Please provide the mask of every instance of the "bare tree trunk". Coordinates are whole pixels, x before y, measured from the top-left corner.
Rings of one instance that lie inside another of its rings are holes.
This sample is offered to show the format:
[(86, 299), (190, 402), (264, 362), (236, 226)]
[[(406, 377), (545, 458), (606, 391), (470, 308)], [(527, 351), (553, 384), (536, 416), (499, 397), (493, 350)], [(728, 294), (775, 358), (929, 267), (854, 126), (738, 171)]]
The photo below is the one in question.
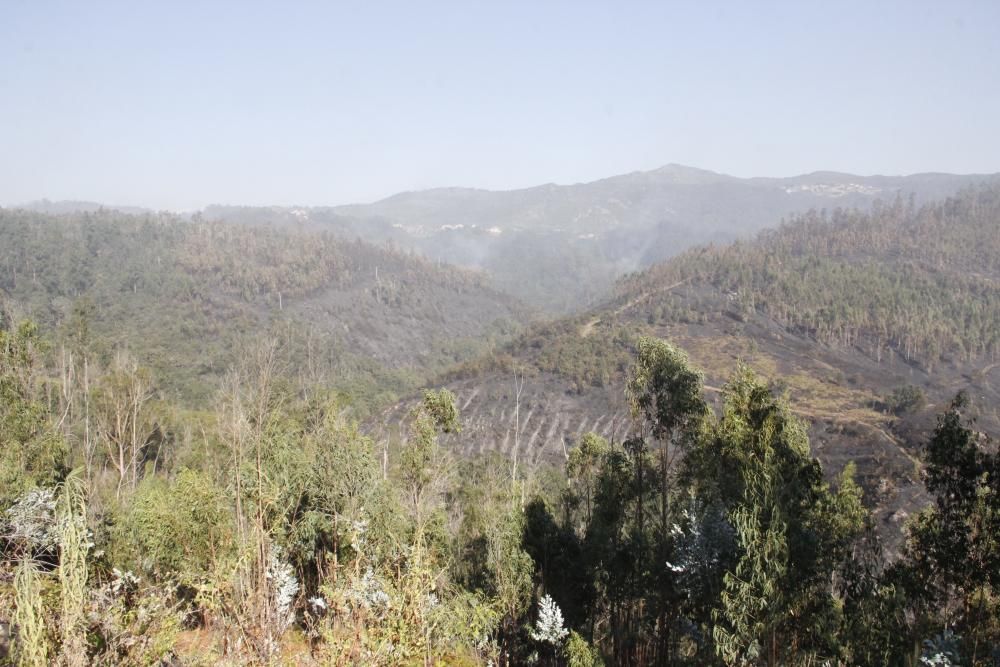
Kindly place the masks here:
[[(234, 480), (237, 535), (240, 552), (248, 556), (238, 569), (233, 621), (239, 634), (263, 663), (271, 661), (283, 629), (275, 607), (273, 582), (269, 577), (272, 556), (271, 537), (266, 518), (267, 498), (264, 490), (268, 479), (265, 464), (266, 431), (273, 405), (273, 381), (276, 371), (276, 344), (272, 341), (255, 347), (228, 380), (222, 423), (223, 435), (231, 450)], [(244, 478), (242, 472), (248, 463), (253, 466), (252, 472), (256, 486), (250, 499), (242, 482)]]
[(85, 463), (88, 483), (87, 488), (91, 490), (94, 486), (93, 481), (93, 469), (95, 454), (96, 454), (95, 447), (96, 443), (92, 437), (91, 431), (90, 398), (91, 391), (89, 379), (89, 360), (85, 354), (83, 360), (84, 423), (84, 447)]
[[(524, 384), (524, 377), (523, 372), (519, 380), (516, 370), (514, 374), (515, 400), (515, 421), (514, 444), (514, 453), (512, 461), (511, 474), (511, 488), (512, 498), (516, 496), (516, 492), (518, 471), (519, 444), (519, 436), (520, 430), (519, 413), (520, 399)], [(524, 500), (522, 491), (521, 505), (523, 510)]]
[(146, 416), (146, 407), (154, 394), (148, 372), (138, 367), (134, 360), (123, 354), (119, 354), (111, 373), (103, 378), (97, 415), (98, 431), (108, 450), (109, 459), (119, 475), (119, 479), (116, 494), (120, 498), (124, 487), (134, 491), (139, 480), (139, 464), (150, 442), (154, 427), (151, 420)]

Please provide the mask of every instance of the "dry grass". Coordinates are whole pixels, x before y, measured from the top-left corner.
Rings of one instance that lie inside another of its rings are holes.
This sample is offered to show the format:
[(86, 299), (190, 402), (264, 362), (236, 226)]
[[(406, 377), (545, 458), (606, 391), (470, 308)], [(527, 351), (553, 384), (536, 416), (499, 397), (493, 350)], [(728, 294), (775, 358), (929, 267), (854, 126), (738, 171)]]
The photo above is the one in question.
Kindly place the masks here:
[(885, 416), (871, 408), (875, 396), (870, 392), (845, 386), (835, 379), (836, 369), (826, 363), (812, 359), (807, 360), (808, 365), (794, 365), (763, 350), (755, 349), (748, 338), (733, 336), (678, 336), (673, 340), (688, 353), (694, 365), (705, 372), (710, 385), (725, 383), (739, 360), (745, 361), (761, 378), (784, 385), (787, 389), (793, 412), (808, 419), (857, 422), (877, 428), (885, 424)]

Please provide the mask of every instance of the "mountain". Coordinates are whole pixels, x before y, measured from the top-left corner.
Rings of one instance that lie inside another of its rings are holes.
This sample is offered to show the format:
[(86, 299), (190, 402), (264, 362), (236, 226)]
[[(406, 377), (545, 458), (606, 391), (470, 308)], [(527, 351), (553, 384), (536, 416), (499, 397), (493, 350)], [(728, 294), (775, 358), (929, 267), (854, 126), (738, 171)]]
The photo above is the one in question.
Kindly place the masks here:
[[(460, 442), (467, 452), (497, 450), (530, 461), (561, 460), (584, 432), (594, 431), (621, 442), (633, 427), (623, 396), (624, 377), (640, 334), (672, 340), (705, 372), (708, 397), (713, 399), (741, 359), (771, 381), (774, 390), (788, 393), (793, 410), (809, 422), (813, 450), (831, 476), (854, 460), (868, 498), (896, 540), (904, 518), (923, 503), (917, 453), (933, 419), (959, 390), (969, 393), (980, 429), (997, 436), (1000, 429), (1000, 184), (967, 189), (945, 201), (918, 206), (899, 200), (862, 212), (851, 210), (804, 214), (747, 242), (695, 249), (619, 281), (616, 297), (590, 312), (533, 327), (497, 353), (466, 363), (438, 380), (457, 394), (465, 425)], [(386, 413), (381, 421), (392, 425), (402, 413), (405, 403)], [(515, 422), (515, 377), (525, 379)]]
[(102, 351), (105, 358), (126, 347), (152, 368), (168, 393), (192, 402), (209, 396), (235, 360), (242, 341), (267, 335), (280, 341), (292, 369), (316, 384), (326, 384), (347, 392), (362, 402), (375, 402), (415, 386), (447, 366), (480, 353), (511, 334), (530, 313), (515, 300), (495, 290), (481, 273), (441, 265), (418, 256), (360, 241), (343, 240), (326, 232), (260, 228), (185, 221), (169, 214), (131, 215), (104, 208), (91, 212), (56, 216), (23, 210), (0, 209), (0, 301), (14, 317), (31, 316), (70, 344)]
[(464, 188), (444, 188), (399, 194), (375, 203), (324, 208), (255, 208), (212, 206), (203, 211), (204, 217), (248, 224), (319, 227), (374, 241), (388, 241), (436, 260), (487, 270), (500, 288), (552, 313), (565, 313), (607, 299), (616, 277), (667, 259), (695, 245), (724, 242), (748, 236), (793, 214), (811, 209), (869, 207), (874, 201), (913, 197), (917, 204), (947, 196), (964, 187), (993, 177), (925, 173), (902, 177), (868, 176), (823, 172), (788, 178), (739, 178), (679, 165), (571, 185), (548, 184), (520, 190), (494, 191)]

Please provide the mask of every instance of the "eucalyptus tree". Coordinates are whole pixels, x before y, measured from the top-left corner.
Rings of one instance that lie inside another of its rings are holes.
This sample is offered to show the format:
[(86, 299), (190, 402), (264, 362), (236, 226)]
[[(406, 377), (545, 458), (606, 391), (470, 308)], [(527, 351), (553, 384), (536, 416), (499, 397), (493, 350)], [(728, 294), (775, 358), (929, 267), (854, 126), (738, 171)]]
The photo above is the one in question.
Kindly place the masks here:
[(919, 515), (911, 525), (907, 552), (915, 578), (914, 597), (923, 597), (930, 608), (944, 611), (935, 621), (946, 626), (953, 625), (962, 634), (973, 664), (988, 653), (986, 645), (1000, 646), (1000, 611), (995, 603), (1000, 585), (1000, 458), (987, 437), (974, 428), (974, 421), (967, 417), (969, 402), (967, 395), (959, 394), (939, 418), (935, 429), (924, 450), (925, 486), (934, 499), (934, 504)]
[(831, 585), (832, 575), (863, 527), (866, 513), (861, 503), (861, 492), (847, 470), (835, 492), (824, 482), (819, 462), (810, 457), (805, 425), (746, 367), (741, 366), (724, 389), (724, 410), (713, 437), (704, 444), (709, 455), (700, 457), (702, 462), (713, 461), (720, 482), (715, 486), (737, 535), (736, 565), (724, 574), (724, 589), (714, 616), (713, 636), (718, 654), (727, 664), (798, 664), (817, 659), (834, 659), (838, 653), (837, 635), (839, 607)]
[[(656, 588), (656, 626), (658, 637), (657, 652), (662, 658), (670, 654), (670, 637), (678, 606), (675, 591), (674, 573), (665, 566), (672, 556), (673, 543), (670, 498), (677, 492), (672, 487), (676, 464), (698, 437), (709, 415), (708, 407), (702, 395), (704, 380), (703, 375), (692, 367), (686, 354), (667, 341), (644, 337), (638, 341), (636, 358), (628, 374), (626, 396), (634, 416), (639, 422), (644, 442), (635, 444), (643, 448), (647, 437), (656, 448), (655, 458), (658, 475), (655, 491), (657, 497), (658, 521), (652, 536), (653, 550), (658, 567), (651, 568), (653, 584)], [(640, 494), (638, 505), (641, 513), (642, 478), (637, 480)], [(638, 529), (642, 533), (641, 514)]]

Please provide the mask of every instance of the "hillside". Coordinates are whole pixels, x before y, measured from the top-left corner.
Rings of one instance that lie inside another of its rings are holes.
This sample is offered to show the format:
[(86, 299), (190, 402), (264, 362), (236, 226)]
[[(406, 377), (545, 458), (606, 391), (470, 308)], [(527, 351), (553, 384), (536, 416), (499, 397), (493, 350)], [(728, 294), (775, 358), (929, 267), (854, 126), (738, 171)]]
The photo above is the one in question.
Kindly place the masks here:
[(520, 190), (493, 191), (465, 188), (445, 188), (399, 194), (375, 203), (327, 208), (259, 208), (212, 206), (204, 211), (205, 217), (249, 224), (323, 228), (368, 240), (392, 242), (436, 260), (487, 270), (500, 288), (550, 312), (565, 314), (582, 307), (595, 305), (609, 297), (614, 282), (621, 274), (645, 268), (699, 244), (721, 243), (748, 236), (790, 215), (812, 209), (868, 207), (875, 201), (913, 196), (918, 204), (947, 196), (986, 177), (943, 174), (919, 174), (905, 177), (861, 176), (823, 171), (790, 178), (738, 178), (674, 164), (653, 171), (632, 173), (575, 185), (548, 184)]
[[(932, 418), (960, 389), (970, 393), (982, 429), (1000, 434), (1000, 285), (1000, 187), (984, 185), (938, 203), (915, 207), (901, 201), (866, 212), (807, 213), (751, 241), (696, 249), (621, 281), (616, 298), (592, 312), (531, 329), (499, 353), (465, 365), (440, 379), (457, 394), (467, 423), (461, 445), (472, 452), (495, 449), (511, 454), (516, 441), (527, 461), (558, 460), (589, 430), (622, 441), (633, 427), (623, 397), (624, 375), (639, 335), (652, 335), (678, 343), (707, 375), (707, 392), (712, 400), (741, 358), (789, 396), (794, 410), (810, 422), (813, 451), (832, 475), (854, 460), (870, 501), (879, 508), (882, 521), (897, 527), (921, 502), (916, 454)], [(526, 377), (519, 410), (519, 433), (514, 437), (514, 374)], [(910, 387), (920, 388), (913, 401), (902, 400)]]
[[(671, 664), (681, 648), (687, 664), (733, 664), (723, 653), (741, 573), (775, 553), (775, 590), (789, 591), (774, 637), (793, 637), (771, 664), (820, 664), (812, 656), (875, 655), (853, 664), (887, 664), (886, 655), (907, 655), (953, 617), (925, 604), (931, 585), (937, 600), (958, 599), (943, 586), (996, 573), (1000, 455), (981, 432), (999, 435), (1000, 185), (982, 185), (935, 204), (899, 197), (861, 212), (846, 208), (802, 214), (750, 241), (699, 247), (618, 281), (616, 295), (596, 309), (552, 322), (536, 321), (513, 299), (493, 289), (485, 273), (443, 266), (423, 256), (300, 222), (279, 227), (107, 210), (58, 215), (0, 210), (0, 448), (0, 608), (18, 610), (0, 617), (0, 662), (30, 645), (107, 664), (197, 663), (203, 655), (269, 663), (403, 664), (425, 661), (430, 645), (446, 664), (528, 664), (539, 654), (534, 624), (558, 613), (583, 664)], [(77, 615), (77, 638), (30, 636), (26, 630)], [(975, 657), (980, 627), (998, 637), (1000, 626), (969, 612), (964, 646)], [(524, 253), (513, 266), (530, 278), (534, 260)], [(816, 641), (809, 623), (827, 623), (831, 632)], [(69, 603), (73, 576), (86, 595)], [(152, 373), (115, 353), (130, 350)], [(971, 405), (951, 398), (964, 389)]]
[(413, 255), (360, 241), (343, 241), (326, 233), (230, 226), (220, 223), (186, 222), (167, 214), (134, 216), (110, 210), (55, 216), (29, 211), (0, 209), (0, 297), (15, 317), (30, 316), (74, 345), (98, 349), (106, 360), (116, 348), (128, 348), (155, 371), (169, 394), (191, 400), (207, 398), (232, 363), (239, 340), (267, 335), (280, 339), (289, 365), (311, 383), (332, 385), (366, 403), (418, 385), (428, 374), (476, 354), (513, 332), (527, 312), (512, 299), (492, 289), (482, 274), (443, 266)]

